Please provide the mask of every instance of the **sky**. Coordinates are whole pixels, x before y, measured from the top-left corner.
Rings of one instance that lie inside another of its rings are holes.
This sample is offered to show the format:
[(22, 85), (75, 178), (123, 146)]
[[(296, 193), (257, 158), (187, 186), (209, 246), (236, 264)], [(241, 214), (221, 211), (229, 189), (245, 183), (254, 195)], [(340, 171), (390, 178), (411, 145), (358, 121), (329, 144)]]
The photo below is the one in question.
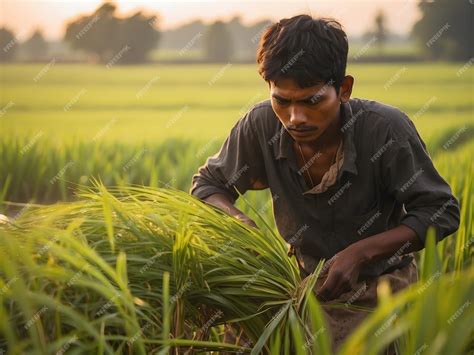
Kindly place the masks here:
[[(245, 24), (249, 24), (265, 19), (275, 20), (303, 13), (310, 14), (315, 17), (322, 16), (329, 16), (338, 19), (343, 25), (349, 36), (357, 36), (364, 33), (368, 28), (372, 27), (375, 14), (379, 9), (383, 10), (387, 18), (387, 26), (390, 31), (399, 34), (407, 34), (420, 15), (417, 5), (418, 0), (318, 0), (273, 1), (267, 0), (225, 0), (203, 1), (177, 0), (171, 1), (115, 0), (120, 15), (126, 15), (137, 10), (142, 9), (151, 14), (159, 13), (160, 17), (159, 28), (163, 30), (177, 27), (182, 24), (199, 18), (208, 23), (220, 19), (227, 20), (239, 14)], [(54, 40), (61, 39), (65, 29), (65, 23), (83, 14), (91, 14), (104, 0), (0, 0), (0, 26), (12, 29), (19, 39), (26, 39), (36, 28), (40, 28), (47, 39)]]

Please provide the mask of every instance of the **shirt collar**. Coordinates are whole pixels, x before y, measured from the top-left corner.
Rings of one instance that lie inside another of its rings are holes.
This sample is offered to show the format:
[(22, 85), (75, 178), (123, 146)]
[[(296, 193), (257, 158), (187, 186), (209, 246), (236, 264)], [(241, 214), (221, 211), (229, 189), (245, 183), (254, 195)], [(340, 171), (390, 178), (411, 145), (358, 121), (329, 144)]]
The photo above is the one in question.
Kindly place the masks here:
[[(339, 179), (343, 172), (348, 172), (357, 175), (358, 173), (356, 165), (356, 160), (357, 156), (354, 141), (354, 129), (355, 121), (359, 115), (363, 112), (361, 108), (354, 116), (351, 104), (355, 104), (352, 98), (349, 102), (341, 103), (341, 131), (343, 132), (344, 150), (344, 161), (337, 178)], [(292, 148), (293, 139), (281, 123), (280, 124), (281, 126), (279, 134), (279, 141), (274, 145), (275, 151), (275, 156), (277, 160), (281, 159), (285, 159), (289, 156), (293, 158), (294, 156)]]

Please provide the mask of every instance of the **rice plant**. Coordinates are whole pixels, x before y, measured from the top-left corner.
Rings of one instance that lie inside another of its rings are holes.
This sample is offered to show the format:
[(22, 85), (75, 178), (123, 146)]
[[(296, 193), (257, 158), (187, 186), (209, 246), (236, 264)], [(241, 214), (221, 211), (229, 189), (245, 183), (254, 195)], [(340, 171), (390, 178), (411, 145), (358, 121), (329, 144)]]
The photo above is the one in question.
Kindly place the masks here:
[[(136, 188), (112, 190), (113, 195), (102, 187), (95, 193), (84, 194), (85, 201), (29, 210), (11, 225), (3, 228), (1, 241), (2, 279), (5, 291), (2, 295), (4, 320), (2, 327), (9, 349), (40, 349), (47, 352), (76, 336), (81, 350), (110, 352), (114, 349), (125, 349), (141, 353), (165, 346), (180, 345), (198, 348), (222, 348), (223, 344), (189, 343), (178, 339), (203, 339), (211, 329), (224, 322), (238, 322), (258, 349), (274, 341), (271, 331), (264, 332), (265, 325), (270, 322), (271, 329), (285, 323), (290, 312), (296, 313), (306, 307), (306, 296), (312, 282), (301, 283), (296, 263), (287, 257), (285, 243), (273, 235), (249, 228), (179, 191)], [(166, 274), (170, 275), (169, 287), (170, 300), (167, 311), (162, 294)], [(217, 313), (215, 323), (204, 327), (209, 317)], [(165, 322), (163, 317), (168, 314), (172, 321)]]
[[(288, 258), (286, 244), (269, 228), (260, 230), (249, 227), (181, 191), (138, 187), (122, 187), (107, 189), (100, 183), (95, 190), (80, 193), (80, 201), (33, 208), (0, 229), (0, 348), (12, 352), (45, 353), (70, 351), (77, 353), (149, 353), (220, 351), (259, 354), (331, 354), (330, 337), (321, 306), (312, 292), (322, 262), (309, 278), (301, 280), (294, 258)], [(423, 261), (423, 277), (420, 283), (392, 297), (385, 284), (380, 287), (381, 304), (348, 340), (339, 353), (352, 354), (355, 348), (364, 353), (376, 353), (396, 339), (401, 354), (407, 354), (433, 339), (428, 345), (439, 354), (466, 349), (472, 336), (472, 307), (464, 306), (473, 296), (474, 275), (472, 266), (455, 274), (443, 275), (432, 237)], [(245, 343), (223, 344), (223, 323), (236, 324), (245, 331)], [(395, 311), (398, 316), (387, 326)], [(448, 286), (450, 292), (440, 292)], [(379, 331), (390, 327), (390, 332)]]

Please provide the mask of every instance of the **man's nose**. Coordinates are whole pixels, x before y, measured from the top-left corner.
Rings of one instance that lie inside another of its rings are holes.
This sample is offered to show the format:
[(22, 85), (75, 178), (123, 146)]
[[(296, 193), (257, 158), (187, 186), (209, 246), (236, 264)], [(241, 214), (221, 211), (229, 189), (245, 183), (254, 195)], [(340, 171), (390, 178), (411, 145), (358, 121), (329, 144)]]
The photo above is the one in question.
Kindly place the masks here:
[(298, 126), (306, 125), (307, 121), (307, 119), (302, 109), (294, 105), (290, 110), (290, 126), (295, 127), (300, 127)]

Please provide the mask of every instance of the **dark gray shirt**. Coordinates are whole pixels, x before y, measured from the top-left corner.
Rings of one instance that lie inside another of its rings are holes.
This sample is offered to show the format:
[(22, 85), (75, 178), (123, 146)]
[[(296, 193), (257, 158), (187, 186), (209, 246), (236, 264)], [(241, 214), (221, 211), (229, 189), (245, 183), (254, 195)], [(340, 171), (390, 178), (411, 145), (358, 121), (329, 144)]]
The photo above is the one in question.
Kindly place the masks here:
[[(302, 254), (309, 256), (315, 260), (328, 259), (354, 242), (403, 224), (413, 229), (424, 243), (428, 227), (433, 224), (440, 240), (456, 231), (459, 224), (459, 203), (453, 195), (449, 186), (434, 167), (426, 148), (413, 123), (404, 113), (394, 107), (363, 99), (353, 99), (341, 105), (344, 159), (335, 183), (324, 192), (318, 194), (304, 193), (310, 190), (298, 166), (291, 138), (275, 114), (269, 100), (258, 103), (237, 122), (217, 154), (209, 158), (193, 177), (190, 193), (201, 199), (215, 193), (226, 194), (234, 203), (238, 196), (234, 188), (243, 194), (248, 190), (270, 189), (273, 196), (273, 209), (276, 225), (282, 237)], [(368, 265), (361, 270), (361, 276), (376, 276), (407, 264), (412, 259), (402, 256), (403, 250), (393, 256)]]

